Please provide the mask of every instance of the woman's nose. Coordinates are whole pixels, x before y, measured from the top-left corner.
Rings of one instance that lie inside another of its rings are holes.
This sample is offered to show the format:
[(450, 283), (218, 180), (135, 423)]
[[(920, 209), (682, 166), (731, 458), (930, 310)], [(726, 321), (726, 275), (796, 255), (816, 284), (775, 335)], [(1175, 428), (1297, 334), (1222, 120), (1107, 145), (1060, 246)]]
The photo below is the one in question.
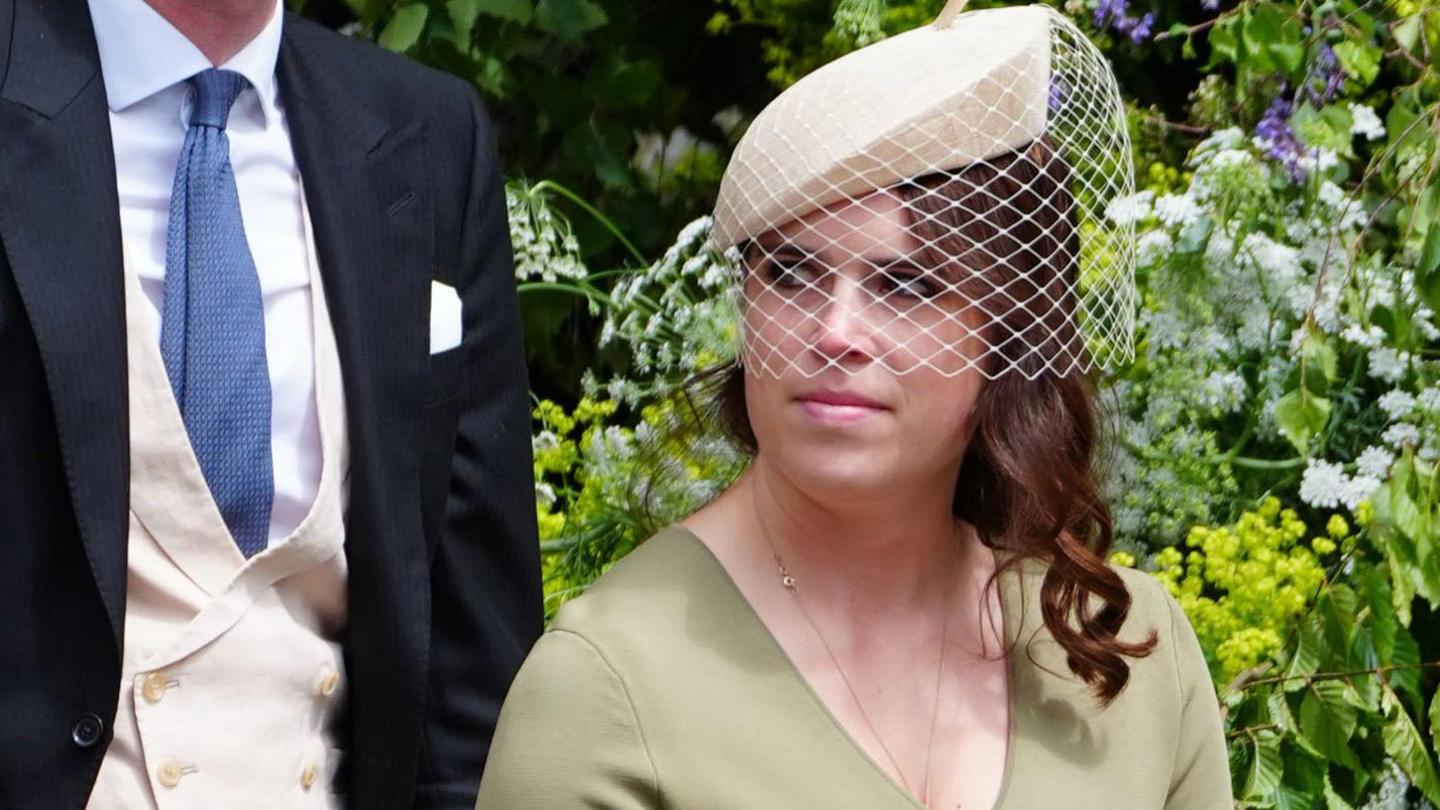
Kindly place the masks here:
[(819, 310), (810, 316), (813, 323), (812, 346), (831, 363), (855, 360), (871, 356), (873, 329), (866, 316), (868, 302), (866, 292), (859, 283), (841, 273), (836, 273)]

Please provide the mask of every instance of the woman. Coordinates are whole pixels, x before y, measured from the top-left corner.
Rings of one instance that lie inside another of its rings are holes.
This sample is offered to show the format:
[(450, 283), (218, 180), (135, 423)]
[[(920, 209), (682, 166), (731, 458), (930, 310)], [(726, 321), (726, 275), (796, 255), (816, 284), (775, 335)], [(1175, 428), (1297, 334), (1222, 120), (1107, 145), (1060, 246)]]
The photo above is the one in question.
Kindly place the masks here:
[(1094, 213), (1131, 183), (1122, 119), (1109, 70), (1072, 26), (1039, 6), (959, 14), (958, 1), (930, 28), (892, 38), (830, 64), (791, 88), (762, 113), (737, 147), (717, 204), (714, 240), (738, 258), (744, 368), (730, 373), (720, 390), (720, 410), (733, 434), (755, 453), (747, 471), (721, 497), (644, 544), (562, 611), (518, 675), (501, 717), (477, 807), (502, 808), (1224, 808), (1232, 805), (1218, 706), (1196, 638), (1174, 601), (1148, 576), (1104, 565), (1112, 531), (1090, 467), (1097, 433), (1085, 370), (1106, 353), (1125, 355), (1131, 287), (1129, 242)]

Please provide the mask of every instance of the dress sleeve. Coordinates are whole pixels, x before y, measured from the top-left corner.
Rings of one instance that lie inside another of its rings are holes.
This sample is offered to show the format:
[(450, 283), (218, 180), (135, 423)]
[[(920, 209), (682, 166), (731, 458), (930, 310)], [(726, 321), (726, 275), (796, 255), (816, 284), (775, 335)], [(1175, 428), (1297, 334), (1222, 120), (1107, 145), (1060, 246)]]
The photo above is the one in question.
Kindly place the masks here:
[(589, 639), (570, 631), (552, 629), (541, 638), (519, 671), (504, 704), (480, 788), (476, 810), (574, 810), (659, 810), (659, 785), (632, 702), (622, 679)]
[(1180, 687), (1182, 704), (1178, 744), (1171, 774), (1171, 783), (1165, 810), (1230, 810), (1234, 807), (1227, 749), (1218, 701), (1198, 639), (1186, 616), (1172, 597), (1161, 588), (1170, 614), (1172, 643)]

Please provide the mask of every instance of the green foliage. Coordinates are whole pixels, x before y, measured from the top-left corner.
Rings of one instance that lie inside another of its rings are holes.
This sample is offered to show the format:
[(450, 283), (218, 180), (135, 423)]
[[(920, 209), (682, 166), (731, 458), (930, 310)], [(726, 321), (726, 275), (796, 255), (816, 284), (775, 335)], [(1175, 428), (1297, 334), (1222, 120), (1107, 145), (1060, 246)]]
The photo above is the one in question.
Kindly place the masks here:
[[(1370, 535), (1351, 536), (1343, 520), (1332, 519), (1327, 535), (1310, 540), (1313, 547), (1332, 560), (1302, 612), (1290, 610), (1291, 597), (1253, 626), (1279, 630), (1288, 638), (1282, 647), (1267, 639), (1266, 650), (1221, 665), (1229, 684), (1219, 686), (1227, 711), (1236, 794), (1244, 807), (1354, 807), (1410, 784), (1432, 803), (1440, 796), (1433, 757), (1420, 734), (1422, 711), (1421, 671), (1436, 664), (1420, 662), (1414, 638), (1399, 619)], [(1219, 578), (1187, 573), (1178, 586), (1172, 569), (1157, 574), (1184, 603), (1207, 651), (1222, 649), (1250, 628), (1242, 628), (1216, 646), (1207, 636), (1243, 611), (1264, 611), (1263, 598), (1275, 592), (1269, 576), (1253, 570), (1254, 559), (1237, 564), (1221, 561), (1231, 569)], [(1235, 538), (1267, 530), (1279, 503), (1269, 498), (1256, 513), (1247, 513), (1236, 527), (1220, 529), (1222, 536)], [(1290, 537), (1303, 536), (1304, 528), (1289, 511), (1279, 516), (1283, 531)], [(1211, 605), (1192, 595), (1196, 578), (1222, 595)], [(1285, 545), (1253, 541), (1241, 544), (1253, 550), (1280, 549)], [(1245, 605), (1240, 611), (1227, 610), (1229, 601)], [(1302, 567), (1314, 573), (1314, 562), (1306, 560)], [(1229, 588), (1216, 586), (1231, 575)]]

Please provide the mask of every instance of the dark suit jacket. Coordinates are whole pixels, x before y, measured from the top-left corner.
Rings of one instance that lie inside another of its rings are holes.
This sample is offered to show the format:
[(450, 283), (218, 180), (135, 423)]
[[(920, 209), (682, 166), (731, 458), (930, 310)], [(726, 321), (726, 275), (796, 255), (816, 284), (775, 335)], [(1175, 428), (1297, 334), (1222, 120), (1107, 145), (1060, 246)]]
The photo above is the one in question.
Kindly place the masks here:
[[(542, 626), (525, 369), (501, 178), (490, 123), (470, 86), (292, 16), (287, 18), (278, 72), (297, 160), (304, 180), (345, 381), (352, 453), (346, 548), (349, 573), (349, 624), (344, 643), (350, 697), (338, 742), (344, 750), (339, 788), (357, 810), (472, 806), (501, 697)], [(0, 0), (0, 810), (69, 810), (84, 806), (106, 748), (117, 703), (126, 602), (128, 425), (120, 224), (105, 93), (86, 3), (82, 0)], [(456, 286), (465, 305), (462, 346), (432, 357), (428, 353), (429, 290), (433, 278)]]

